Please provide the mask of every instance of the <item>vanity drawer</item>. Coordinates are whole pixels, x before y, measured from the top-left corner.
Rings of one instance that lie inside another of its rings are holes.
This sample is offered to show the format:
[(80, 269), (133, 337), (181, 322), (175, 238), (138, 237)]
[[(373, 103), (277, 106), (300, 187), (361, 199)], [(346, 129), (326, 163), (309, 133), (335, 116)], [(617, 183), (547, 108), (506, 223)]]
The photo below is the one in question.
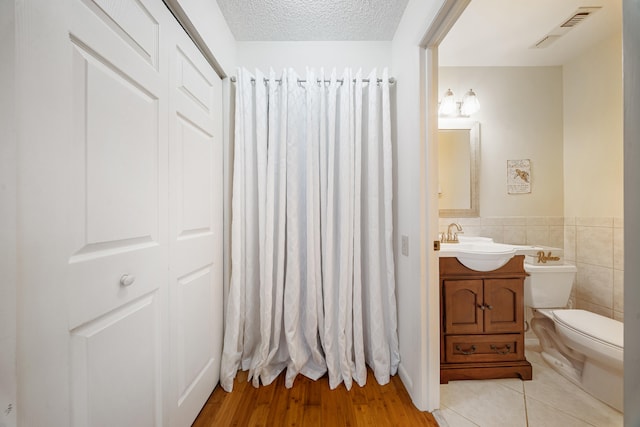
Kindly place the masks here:
[(450, 363), (489, 362), (524, 360), (524, 340), (522, 334), (497, 334), (495, 335), (453, 335), (445, 336), (445, 362)]

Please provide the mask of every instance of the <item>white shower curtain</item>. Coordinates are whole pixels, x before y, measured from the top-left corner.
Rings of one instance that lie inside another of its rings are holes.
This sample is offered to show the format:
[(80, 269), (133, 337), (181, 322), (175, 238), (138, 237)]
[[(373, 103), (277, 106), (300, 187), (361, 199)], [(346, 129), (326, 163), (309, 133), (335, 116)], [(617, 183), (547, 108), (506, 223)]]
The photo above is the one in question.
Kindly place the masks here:
[(278, 78), (272, 70), (268, 77), (258, 71), (253, 75), (241, 68), (237, 75), (232, 210), (232, 272), (226, 312), (224, 346), (221, 368), (221, 386), (230, 392), (238, 369), (247, 370), (254, 385), (269, 384), (286, 368), (286, 386), (291, 387), (298, 373), (316, 380), (327, 372), (331, 389), (343, 382), (349, 390), (354, 379), (361, 387), (366, 381), (366, 365), (370, 366), (378, 382), (385, 385), (396, 372), (399, 362), (392, 234), (392, 157), (388, 74), (385, 69), (379, 84), (375, 70), (368, 76), (369, 84), (362, 81), (361, 74), (347, 70), (338, 78), (334, 69), (330, 76), (308, 70), (304, 79), (287, 69)]

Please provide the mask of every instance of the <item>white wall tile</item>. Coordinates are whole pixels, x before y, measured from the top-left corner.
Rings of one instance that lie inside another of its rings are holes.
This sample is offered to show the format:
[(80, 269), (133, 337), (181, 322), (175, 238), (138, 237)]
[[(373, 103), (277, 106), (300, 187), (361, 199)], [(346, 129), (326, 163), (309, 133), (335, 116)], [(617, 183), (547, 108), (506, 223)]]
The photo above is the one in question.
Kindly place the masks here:
[(560, 225), (553, 225), (549, 227), (549, 246), (560, 248), (564, 248), (564, 226)]
[(481, 228), (480, 235), (486, 237), (490, 237), (496, 242), (500, 243), (504, 243), (504, 227), (500, 226), (489, 226), (483, 225)]
[(565, 221), (564, 217), (548, 217), (548, 224), (551, 226), (563, 226), (565, 225)]
[(527, 226), (548, 226), (549, 224), (549, 217), (543, 216), (541, 217), (526, 217), (526, 220)]
[(526, 217), (504, 217), (503, 220), (503, 224), (506, 226), (525, 226), (527, 225), (527, 221)]
[(613, 310), (621, 313), (624, 312), (624, 272), (619, 270), (614, 270), (613, 295)]
[(523, 245), (527, 243), (526, 226), (504, 226), (504, 243), (512, 244), (516, 244)]
[(613, 228), (613, 268), (617, 270), (624, 270), (624, 228)]
[(481, 221), (482, 226), (503, 226), (504, 221), (502, 217), (483, 217), (482, 216)]
[(614, 217), (613, 219), (614, 225), (613, 223), (614, 228), (624, 228), (624, 218), (618, 217)]
[(463, 226), (464, 227), (479, 227), (482, 225), (482, 221), (480, 217), (476, 217), (478, 218), (459, 218), (457, 222)]
[(614, 221), (612, 217), (576, 217), (576, 226), (599, 227), (613, 227), (613, 223)]
[(545, 225), (527, 225), (526, 230), (526, 244), (530, 245), (534, 245), (549, 246), (549, 227)]
[(565, 225), (564, 230), (564, 254), (565, 260), (576, 262), (576, 227), (572, 225)]
[(577, 238), (576, 242), (577, 254), (577, 262), (582, 263), (586, 263), (606, 267), (613, 268), (613, 227), (595, 227), (577, 226)]
[[(577, 263), (577, 296), (578, 300), (582, 300), (608, 308), (612, 310), (613, 304), (613, 269), (602, 267), (589, 264)], [(609, 312), (609, 317), (613, 314)]]

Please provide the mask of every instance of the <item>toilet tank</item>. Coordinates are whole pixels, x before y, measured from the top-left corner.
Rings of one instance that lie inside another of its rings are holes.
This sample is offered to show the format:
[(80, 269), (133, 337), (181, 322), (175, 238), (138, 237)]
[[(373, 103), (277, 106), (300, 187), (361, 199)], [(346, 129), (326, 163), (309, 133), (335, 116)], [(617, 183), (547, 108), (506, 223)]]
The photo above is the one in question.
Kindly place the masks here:
[(534, 308), (563, 308), (567, 305), (573, 284), (577, 269), (574, 265), (568, 264), (542, 265), (538, 264), (534, 265), (525, 263), (524, 268), (529, 275), (525, 280), (524, 287), (524, 297), (525, 305)]

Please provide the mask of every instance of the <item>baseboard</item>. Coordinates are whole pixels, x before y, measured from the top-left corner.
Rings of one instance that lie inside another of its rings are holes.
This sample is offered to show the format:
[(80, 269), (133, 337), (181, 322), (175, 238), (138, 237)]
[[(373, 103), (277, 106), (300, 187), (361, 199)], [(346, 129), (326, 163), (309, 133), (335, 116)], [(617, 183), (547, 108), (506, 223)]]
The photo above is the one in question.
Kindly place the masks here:
[(398, 374), (409, 394), (413, 397), (413, 382), (408, 374), (406, 370), (400, 362), (398, 369)]
[(449, 425), (439, 409), (435, 409), (432, 413), (437, 422), (439, 427), (449, 427)]

